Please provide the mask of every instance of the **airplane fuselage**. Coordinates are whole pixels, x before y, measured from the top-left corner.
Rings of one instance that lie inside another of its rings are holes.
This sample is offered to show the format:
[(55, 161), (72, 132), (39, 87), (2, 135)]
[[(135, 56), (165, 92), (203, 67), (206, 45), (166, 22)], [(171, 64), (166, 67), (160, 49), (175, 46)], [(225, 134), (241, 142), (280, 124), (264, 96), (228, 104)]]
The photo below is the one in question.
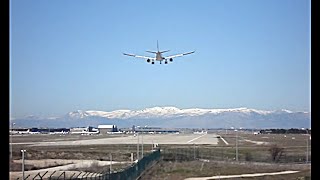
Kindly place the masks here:
[(157, 52), (156, 55), (156, 59), (157, 61), (161, 61), (165, 58), (163, 58), (161, 52)]

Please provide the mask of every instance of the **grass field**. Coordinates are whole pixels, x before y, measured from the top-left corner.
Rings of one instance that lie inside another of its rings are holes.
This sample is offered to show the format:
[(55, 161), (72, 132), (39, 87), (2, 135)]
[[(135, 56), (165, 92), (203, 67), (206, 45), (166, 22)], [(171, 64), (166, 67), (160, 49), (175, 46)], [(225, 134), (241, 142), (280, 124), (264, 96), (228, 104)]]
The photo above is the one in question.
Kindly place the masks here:
[(162, 179), (173, 180), (181, 180), (186, 178), (195, 177), (203, 177), (225, 175), (234, 175), (251, 173), (255, 173), (278, 172), (288, 170), (296, 170), (300, 172), (286, 175), (268, 176), (261, 177), (241, 178), (229, 178), (232, 179), (251, 179), (278, 180), (280, 179), (287, 180), (311, 178), (311, 173), (310, 168), (306, 165), (283, 165), (273, 164), (245, 163), (235, 163), (216, 161), (211, 162), (193, 161), (186, 161), (182, 162), (174, 161), (161, 161), (154, 166), (143, 176), (142, 180), (158, 180)]
[[(198, 134), (147, 134), (143, 135), (144, 147), (144, 154), (150, 153), (153, 143), (158, 143), (163, 155), (163, 160), (156, 165), (141, 178), (144, 179), (183, 179), (189, 177), (237, 174), (263, 172), (269, 172), (283, 170), (299, 170), (300, 172), (293, 174), (262, 177), (258, 177), (253, 179), (294, 179), (311, 177), (311, 143), (309, 137), (303, 134), (262, 134), (254, 135), (250, 133), (240, 132), (227, 132), (218, 133)], [(113, 135), (92, 135), (88, 136), (78, 135), (37, 135), (15, 135), (10, 137), (12, 150), (12, 159), (17, 160), (21, 159), (21, 149), (26, 149), (25, 160), (32, 160), (55, 159), (81, 160), (89, 160), (106, 161), (110, 160), (110, 153), (112, 156), (112, 160), (120, 162), (131, 162), (131, 152), (136, 160), (137, 145), (138, 139), (132, 135), (123, 134)], [(271, 159), (270, 148), (275, 145), (283, 151), (276, 162)], [(109, 167), (96, 167), (90, 168), (78, 168), (78, 170), (87, 171), (100, 171)], [(238, 154), (239, 162), (235, 162), (236, 152), (236, 140), (238, 140)], [(18, 165), (12, 161), (10, 164), (13, 171)], [(309, 164), (305, 164), (306, 162), (307, 148)], [(37, 168), (29, 166), (27, 169)], [(57, 166), (61, 163), (56, 162)], [(140, 144), (142, 140), (140, 135)], [(139, 148), (141, 153), (141, 145)], [(120, 168), (124, 168), (122, 164)]]

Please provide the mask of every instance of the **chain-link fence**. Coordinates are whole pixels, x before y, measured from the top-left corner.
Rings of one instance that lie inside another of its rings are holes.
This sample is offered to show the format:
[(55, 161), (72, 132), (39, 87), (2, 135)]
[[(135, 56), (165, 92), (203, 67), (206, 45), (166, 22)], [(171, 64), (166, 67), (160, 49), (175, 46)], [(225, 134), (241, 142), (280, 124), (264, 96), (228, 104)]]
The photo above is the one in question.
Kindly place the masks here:
[(146, 156), (145, 156), (139, 161), (131, 166), (127, 168), (122, 171), (118, 172), (114, 172), (109, 174), (108, 173), (104, 175), (104, 179), (107, 180), (131, 180), (135, 179), (143, 173), (146, 169), (149, 166), (160, 159), (160, 148), (152, 153)]
[[(128, 167), (120, 171), (116, 172), (117, 171), (111, 172), (110, 171), (109, 167), (104, 170), (105, 171), (99, 172), (88, 172), (66, 171), (47, 171), (39, 173), (35, 175), (27, 174), (27, 171), (26, 173), (26, 177), (25, 175), (24, 180), (54, 180), (61, 179), (65, 180), (70, 179), (74, 180), (78, 179), (103, 180), (133, 180), (138, 178), (148, 167), (157, 162), (160, 158), (160, 149), (158, 149), (149, 154), (148, 154), (141, 159), (136, 163), (135, 163)], [(16, 179), (19, 180), (24, 179), (21, 177)]]
[[(254, 147), (238, 147), (238, 151), (235, 147), (209, 147), (205, 145), (191, 145), (188, 147), (172, 147), (162, 148), (163, 152), (162, 153), (163, 160), (176, 161), (186, 161), (198, 159), (203, 160), (233, 161), (235, 161), (238, 155), (238, 161), (266, 162), (289, 163), (311, 163), (311, 147), (307, 152), (304, 147), (284, 147), (277, 149), (277, 147), (268, 146)], [(276, 149), (277, 153), (271, 153)]]

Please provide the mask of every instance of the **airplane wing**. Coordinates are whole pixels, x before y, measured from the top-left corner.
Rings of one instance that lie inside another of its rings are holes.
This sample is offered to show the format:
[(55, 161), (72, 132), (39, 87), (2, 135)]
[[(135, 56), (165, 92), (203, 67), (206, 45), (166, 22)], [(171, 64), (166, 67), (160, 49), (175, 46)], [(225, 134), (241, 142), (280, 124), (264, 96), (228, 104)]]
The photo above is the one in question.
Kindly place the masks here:
[(151, 57), (136, 55), (132, 54), (122, 53), (127, 56), (132, 56), (133, 57), (145, 59), (156, 60), (156, 58), (155, 57)]
[(190, 54), (194, 53), (196, 51), (191, 51), (193, 52), (190, 52), (179, 54), (168, 56), (163, 58), (168, 59), (169, 59), (177, 57), (179, 57)]

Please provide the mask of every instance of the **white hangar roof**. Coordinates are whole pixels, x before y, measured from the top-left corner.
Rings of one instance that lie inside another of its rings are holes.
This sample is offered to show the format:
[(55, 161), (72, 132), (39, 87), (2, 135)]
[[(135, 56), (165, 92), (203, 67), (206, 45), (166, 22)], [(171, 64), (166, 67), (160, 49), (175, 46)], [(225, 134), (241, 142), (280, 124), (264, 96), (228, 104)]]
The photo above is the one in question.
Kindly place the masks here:
[(115, 125), (98, 125), (98, 129), (112, 129), (114, 126)]

